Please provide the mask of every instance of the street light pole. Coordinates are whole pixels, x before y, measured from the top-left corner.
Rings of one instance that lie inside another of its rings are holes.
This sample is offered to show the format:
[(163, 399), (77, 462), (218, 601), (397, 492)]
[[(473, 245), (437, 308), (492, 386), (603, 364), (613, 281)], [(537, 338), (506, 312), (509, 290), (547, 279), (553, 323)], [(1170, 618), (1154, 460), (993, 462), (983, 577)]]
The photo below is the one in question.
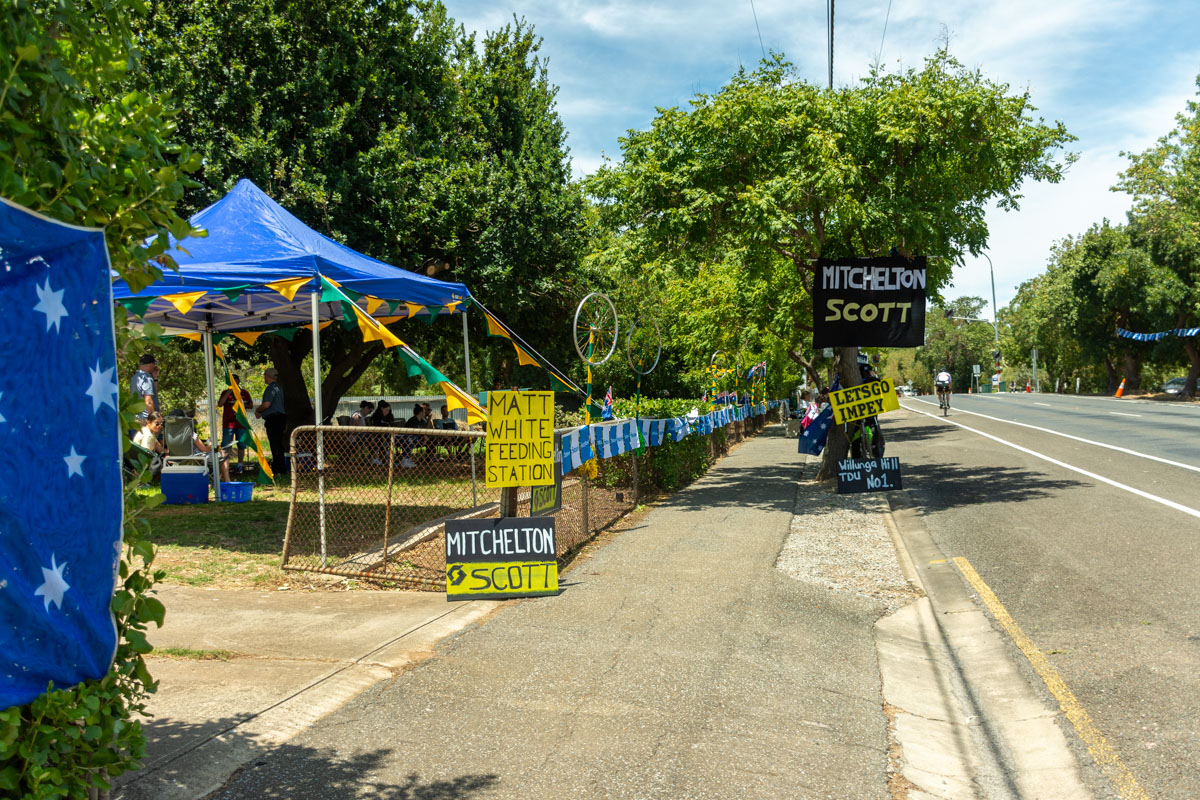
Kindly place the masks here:
[(994, 269), (990, 257), (985, 253), (980, 253), (988, 262), (990, 275), (993, 300), (993, 313), (996, 347), (999, 352), (998, 315), (994, 276)]

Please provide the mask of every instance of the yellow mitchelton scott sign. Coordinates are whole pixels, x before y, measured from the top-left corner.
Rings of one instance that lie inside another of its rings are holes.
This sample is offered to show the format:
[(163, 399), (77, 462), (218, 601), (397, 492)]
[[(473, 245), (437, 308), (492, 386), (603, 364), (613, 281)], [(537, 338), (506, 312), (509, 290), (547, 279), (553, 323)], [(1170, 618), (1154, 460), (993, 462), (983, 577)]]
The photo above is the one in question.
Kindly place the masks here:
[(899, 409), (899, 402), (891, 381), (884, 379), (830, 392), (830, 400), (835, 424), (842, 424)]

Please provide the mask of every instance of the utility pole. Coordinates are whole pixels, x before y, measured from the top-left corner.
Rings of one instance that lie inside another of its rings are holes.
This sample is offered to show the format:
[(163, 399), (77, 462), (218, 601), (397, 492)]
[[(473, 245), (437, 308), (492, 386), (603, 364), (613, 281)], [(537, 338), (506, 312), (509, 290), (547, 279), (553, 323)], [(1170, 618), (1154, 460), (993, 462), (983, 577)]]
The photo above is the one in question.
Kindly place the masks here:
[(831, 92), (833, 88), (833, 70), (834, 48), (834, 20), (835, 0), (828, 0), (828, 86)]

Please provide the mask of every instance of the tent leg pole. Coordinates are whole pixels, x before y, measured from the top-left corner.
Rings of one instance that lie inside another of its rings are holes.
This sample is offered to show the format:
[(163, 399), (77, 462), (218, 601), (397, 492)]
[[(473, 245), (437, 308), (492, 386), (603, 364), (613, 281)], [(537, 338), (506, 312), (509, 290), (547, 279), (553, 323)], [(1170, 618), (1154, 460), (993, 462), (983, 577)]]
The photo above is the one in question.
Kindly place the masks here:
[(321, 564), (322, 568), (327, 567), (327, 549), (324, 463), (324, 433), (321, 427), (323, 420), (323, 406), (320, 358), (320, 313), (319, 308), (320, 286), (311, 295), (313, 335), (313, 370), (314, 404), (316, 431), (316, 465), (318, 481)]
[(211, 329), (206, 329), (203, 333), (203, 344), (205, 352), (206, 385), (207, 393), (207, 412), (209, 428), (211, 473), (215, 502), (220, 503), (220, 449), (221, 433), (217, 426), (216, 417), (214, 365), (214, 355)]
[[(469, 349), (468, 322), (465, 310), (461, 312), (463, 335), (464, 358), (466, 381), (467, 394), (473, 394)], [(478, 507), (476, 480), (475, 452), (475, 441), (470, 439), (470, 456), (472, 480), (472, 501), (473, 507)]]

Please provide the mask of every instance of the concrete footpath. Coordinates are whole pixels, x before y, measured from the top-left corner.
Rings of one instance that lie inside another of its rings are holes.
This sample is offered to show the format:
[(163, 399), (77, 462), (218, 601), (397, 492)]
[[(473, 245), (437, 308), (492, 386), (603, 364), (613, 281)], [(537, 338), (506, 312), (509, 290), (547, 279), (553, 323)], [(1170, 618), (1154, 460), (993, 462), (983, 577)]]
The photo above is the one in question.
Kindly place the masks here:
[[(788, 577), (775, 566), (792, 524), (801, 459), (779, 425), (735, 450), (700, 480), (652, 509), (644, 518), (582, 559), (564, 577), (565, 591), (558, 597), (513, 601), (437, 647), (434, 657), (372, 687), (277, 746), (261, 749), (213, 798), (291, 797), (496, 798), (888, 798), (888, 739), (872, 625), (884, 610), (879, 601)], [(339, 623), (316, 609), (293, 646), (292, 659), (315, 647)], [(365, 594), (338, 595), (337, 602), (362, 608), (336, 618), (345, 621), (382, 613)], [(235, 703), (222, 704), (213, 686), (213, 715), (225, 723), (241, 711)], [(327, 595), (292, 595), (277, 601), (324, 605)], [(440, 596), (428, 595), (430, 617), (449, 608)], [(247, 749), (261, 742), (236, 730), (228, 735)], [(125, 797), (165, 796), (137, 792), (135, 782)], [(177, 780), (200, 787), (179, 769)]]

